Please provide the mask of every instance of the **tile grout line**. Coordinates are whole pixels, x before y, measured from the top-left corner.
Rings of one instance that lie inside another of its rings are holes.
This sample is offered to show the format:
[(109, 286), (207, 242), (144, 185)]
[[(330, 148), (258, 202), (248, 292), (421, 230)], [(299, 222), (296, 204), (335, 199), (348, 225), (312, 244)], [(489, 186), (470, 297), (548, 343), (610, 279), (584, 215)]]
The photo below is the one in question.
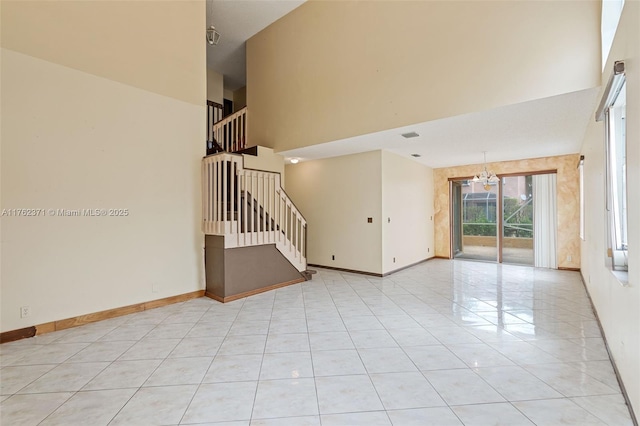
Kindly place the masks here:
[[(253, 421), (253, 417), (259, 389), (260, 385), (260, 379), (262, 368), (264, 364), (264, 360), (266, 348), (267, 343), (273, 315), (273, 309), (275, 305), (275, 292), (274, 294), (273, 301), (271, 307), (269, 318), (269, 325), (267, 329), (267, 333), (262, 351), (262, 359), (260, 363), (260, 366), (258, 370), (258, 377), (256, 383), (256, 389), (254, 395), (249, 421), (249, 425)], [(250, 296), (244, 299), (243, 307), (247, 300)]]
[[(321, 426), (322, 426), (322, 419), (320, 411), (319, 396), (316, 378), (316, 374), (315, 367), (313, 360), (313, 350), (312, 348), (308, 322), (306, 303), (306, 299), (304, 290), (304, 286), (301, 286), (302, 289), (301, 294), (303, 306), (305, 324), (307, 332), (307, 336), (309, 343), (309, 351), (310, 355), (312, 372), (313, 376), (314, 388), (316, 396), (316, 406), (318, 410), (318, 418)], [(324, 288), (326, 288), (326, 285), (322, 279)], [(306, 283), (311, 282), (310, 280)]]
[[(218, 348), (211, 361), (208, 368), (206, 370), (189, 401), (186, 405), (178, 424), (181, 424), (191, 405), (202, 385), (204, 380), (220, 349), (230, 330), (228, 330)], [(198, 323), (204, 317), (207, 312), (209, 312), (214, 305), (212, 304), (201, 316), (199, 320), (185, 335), (185, 338), (189, 333)], [(178, 343), (174, 349), (168, 354), (167, 359), (173, 351), (178, 347), (180, 343)]]

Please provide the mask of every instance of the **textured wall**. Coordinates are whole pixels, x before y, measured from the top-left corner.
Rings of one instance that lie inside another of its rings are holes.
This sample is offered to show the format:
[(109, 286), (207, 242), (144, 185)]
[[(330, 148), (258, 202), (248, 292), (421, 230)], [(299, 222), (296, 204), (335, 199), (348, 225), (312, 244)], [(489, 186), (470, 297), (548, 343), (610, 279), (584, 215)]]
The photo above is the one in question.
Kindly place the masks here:
[[(560, 268), (580, 268), (579, 205), (579, 173), (577, 166), (579, 159), (579, 154), (563, 156), (539, 158), (495, 163), (488, 163), (488, 168), (498, 174), (523, 173), (550, 170), (557, 170), (558, 242), (557, 260)], [(449, 257), (450, 253), (450, 234), (449, 191), (448, 178), (462, 178), (472, 176), (482, 168), (481, 164), (435, 169), (434, 174), (435, 198), (435, 238), (436, 256)]]

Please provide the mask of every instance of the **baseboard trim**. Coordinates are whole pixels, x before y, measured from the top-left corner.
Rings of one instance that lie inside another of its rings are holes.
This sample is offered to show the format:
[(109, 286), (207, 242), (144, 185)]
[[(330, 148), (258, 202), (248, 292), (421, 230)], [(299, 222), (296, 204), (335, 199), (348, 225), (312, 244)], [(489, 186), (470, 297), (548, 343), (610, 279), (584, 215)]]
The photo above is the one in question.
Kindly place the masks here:
[(0, 344), (14, 341), (35, 336), (36, 334), (36, 326), (32, 326), (26, 328), (4, 332), (0, 333)]
[(596, 308), (590, 295), (589, 290), (583, 275), (580, 273), (581, 280), (589, 301), (604, 342), (606, 350), (613, 368), (624, 399), (630, 414), (634, 426), (638, 426), (638, 421), (636, 417), (628, 395), (615, 361), (613, 357)]
[(218, 296), (213, 293), (206, 291), (204, 296), (210, 298), (219, 302), (223, 303), (225, 302), (223, 297)]
[(308, 264), (308, 267), (316, 267), (326, 269), (339, 271), (344, 272), (353, 273), (377, 277), (386, 277), (390, 275), (403, 270), (417, 265), (430, 260), (438, 258), (437, 255), (433, 257), (427, 258), (394, 270), (382, 274), (380, 273), (375, 273), (364, 271), (342, 268), (316, 264)]
[(183, 294), (136, 304), (93, 313), (36, 325), (28, 328), (4, 332), (0, 334), (0, 343), (3, 343), (44, 334), (50, 332), (62, 330), (117, 317), (156, 308), (197, 298), (204, 296), (205, 290), (200, 290)]
[(210, 292), (205, 292), (204, 295), (205, 296), (220, 302), (225, 303), (229, 302), (254, 295), (299, 283), (306, 282), (306, 279), (301, 277), (301, 278), (276, 284), (245, 292), (225, 297), (222, 297)]
[(429, 257), (431, 258), (426, 258), (416, 262), (397, 269), (387, 272), (382, 274), (382, 277), (386, 277), (390, 275), (401, 271), (412, 267), (428, 261), (435, 258), (436, 257)]
[(375, 273), (364, 271), (341, 268), (323, 265), (317, 264), (308, 264), (308, 267), (316, 267), (326, 269), (339, 271), (343, 272), (354, 273), (358, 274), (378, 277), (382, 277), (383, 275), (379, 273)]
[(567, 271), (580, 272), (581, 270), (582, 269), (578, 268), (562, 267), (558, 267), (557, 270)]

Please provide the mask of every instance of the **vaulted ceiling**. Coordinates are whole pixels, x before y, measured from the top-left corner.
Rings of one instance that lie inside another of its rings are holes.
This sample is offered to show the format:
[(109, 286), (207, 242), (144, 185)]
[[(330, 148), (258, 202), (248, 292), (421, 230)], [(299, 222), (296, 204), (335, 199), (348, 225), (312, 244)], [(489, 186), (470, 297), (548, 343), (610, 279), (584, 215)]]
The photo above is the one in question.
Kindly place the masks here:
[(246, 63), (245, 44), (248, 39), (266, 27), (302, 4), (305, 0), (281, 0), (277, 1), (269, 0), (253, 0), (249, 1), (239, 0), (207, 0), (207, 27), (212, 24), (221, 35), (219, 43), (215, 46), (207, 46), (207, 67), (223, 75), (226, 89), (233, 90), (243, 87), (246, 83)]

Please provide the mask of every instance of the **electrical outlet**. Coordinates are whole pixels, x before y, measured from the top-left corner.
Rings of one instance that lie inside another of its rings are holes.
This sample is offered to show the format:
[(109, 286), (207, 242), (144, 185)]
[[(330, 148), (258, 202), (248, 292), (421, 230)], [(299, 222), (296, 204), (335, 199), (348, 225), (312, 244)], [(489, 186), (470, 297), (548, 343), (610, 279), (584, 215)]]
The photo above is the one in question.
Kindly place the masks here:
[(152, 292), (154, 293), (158, 293), (159, 291), (159, 284), (155, 283), (153, 283), (152, 286)]
[(567, 261), (570, 261), (568, 262), (572, 261), (572, 256), (570, 255), (568, 256), (567, 257)]
[(335, 255), (332, 255), (332, 260), (335, 260)]
[(430, 248), (428, 248), (428, 254), (430, 252)]
[(20, 316), (21, 318), (25, 318), (30, 316), (30, 307), (28, 306), (24, 306), (20, 307)]
[(393, 263), (397, 262), (396, 261), (396, 259), (394, 256), (393, 258)]

